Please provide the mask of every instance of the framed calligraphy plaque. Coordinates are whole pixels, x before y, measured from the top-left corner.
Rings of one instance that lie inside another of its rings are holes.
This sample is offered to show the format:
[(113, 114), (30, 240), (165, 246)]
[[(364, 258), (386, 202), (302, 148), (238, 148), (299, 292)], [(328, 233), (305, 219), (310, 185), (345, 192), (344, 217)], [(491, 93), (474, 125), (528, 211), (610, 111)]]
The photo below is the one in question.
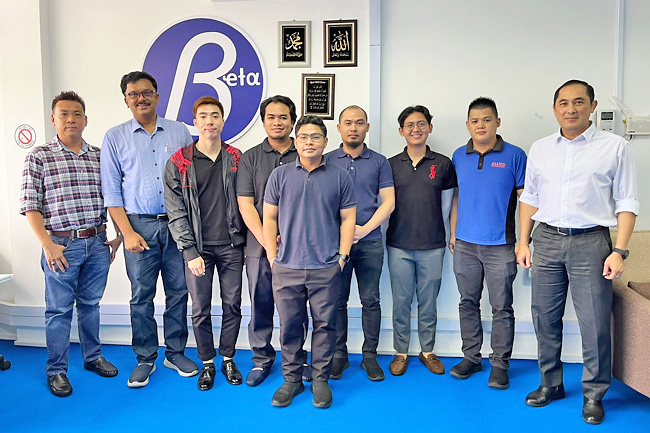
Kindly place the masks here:
[(310, 58), (311, 54), (310, 45), (311, 25), (310, 21), (283, 21), (278, 23), (278, 67), (310, 67)]
[(324, 67), (342, 67), (346, 66), (357, 67), (357, 20), (338, 20), (336, 21), (324, 21)]
[(311, 115), (320, 117), (327, 120), (334, 119), (334, 84), (335, 74), (302, 74), (302, 115)]

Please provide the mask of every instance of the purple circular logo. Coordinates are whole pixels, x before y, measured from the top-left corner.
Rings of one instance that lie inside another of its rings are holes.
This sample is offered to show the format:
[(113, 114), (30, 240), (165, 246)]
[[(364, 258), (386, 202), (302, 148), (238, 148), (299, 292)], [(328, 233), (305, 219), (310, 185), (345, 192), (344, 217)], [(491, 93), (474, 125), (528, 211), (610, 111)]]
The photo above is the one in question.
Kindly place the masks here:
[(165, 118), (180, 121), (187, 125), (192, 135), (198, 135), (198, 131), (193, 125), (192, 105), (201, 96), (215, 96), (224, 106), (225, 125), (221, 137), (225, 142), (234, 142), (239, 138), (251, 127), (258, 115), (259, 106), (265, 96), (266, 88), (266, 78), (261, 56), (251, 40), (243, 33), (231, 25), (215, 19), (203, 18), (196, 18), (183, 21), (168, 28), (155, 40), (148, 51), (142, 68), (157, 79), (160, 98), (158, 112)]

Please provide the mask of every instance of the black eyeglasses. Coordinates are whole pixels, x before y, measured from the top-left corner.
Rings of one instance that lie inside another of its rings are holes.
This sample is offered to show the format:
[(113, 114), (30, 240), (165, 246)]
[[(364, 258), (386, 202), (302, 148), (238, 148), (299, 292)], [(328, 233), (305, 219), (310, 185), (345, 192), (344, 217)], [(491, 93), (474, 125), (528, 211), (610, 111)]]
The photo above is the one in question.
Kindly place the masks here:
[(155, 92), (157, 91), (150, 90), (146, 90), (142, 92), (130, 92), (125, 95), (131, 99), (131, 100), (135, 100), (139, 99), (139, 96), (142, 95), (145, 99), (149, 99), (150, 98), (157, 93)]

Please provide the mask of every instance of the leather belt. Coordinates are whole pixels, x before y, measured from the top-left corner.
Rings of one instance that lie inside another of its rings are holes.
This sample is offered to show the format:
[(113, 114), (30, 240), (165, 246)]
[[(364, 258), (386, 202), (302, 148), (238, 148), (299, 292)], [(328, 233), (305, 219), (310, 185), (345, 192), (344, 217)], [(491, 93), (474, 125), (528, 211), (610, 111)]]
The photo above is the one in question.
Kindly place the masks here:
[(48, 233), (53, 236), (67, 237), (72, 239), (79, 238), (81, 239), (93, 237), (100, 233), (105, 232), (107, 226), (103, 223), (98, 226), (89, 228), (76, 230), (58, 231), (48, 230)]
[(130, 214), (130, 216), (135, 216), (141, 218), (146, 218), (162, 220), (167, 220), (169, 216), (165, 213), (166, 214)]
[(541, 224), (547, 228), (558, 233), (563, 235), (570, 236), (589, 233), (594, 232), (606, 230), (607, 228), (603, 226), (597, 226), (586, 228), (565, 228), (552, 226), (548, 224), (542, 222)]

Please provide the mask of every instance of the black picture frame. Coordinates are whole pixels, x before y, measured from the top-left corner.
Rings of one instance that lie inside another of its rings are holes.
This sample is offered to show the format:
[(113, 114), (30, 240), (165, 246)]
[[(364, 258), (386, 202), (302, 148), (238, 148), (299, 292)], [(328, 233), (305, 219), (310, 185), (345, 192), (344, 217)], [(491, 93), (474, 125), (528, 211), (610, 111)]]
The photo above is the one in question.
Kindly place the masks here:
[(357, 20), (336, 20), (332, 21), (323, 21), (324, 41), (324, 67), (357, 67)]
[(334, 119), (334, 105), (335, 83), (335, 74), (302, 74), (302, 95), (301, 99), (302, 111), (302, 115), (309, 115), (321, 117), (326, 120), (330, 120)]

